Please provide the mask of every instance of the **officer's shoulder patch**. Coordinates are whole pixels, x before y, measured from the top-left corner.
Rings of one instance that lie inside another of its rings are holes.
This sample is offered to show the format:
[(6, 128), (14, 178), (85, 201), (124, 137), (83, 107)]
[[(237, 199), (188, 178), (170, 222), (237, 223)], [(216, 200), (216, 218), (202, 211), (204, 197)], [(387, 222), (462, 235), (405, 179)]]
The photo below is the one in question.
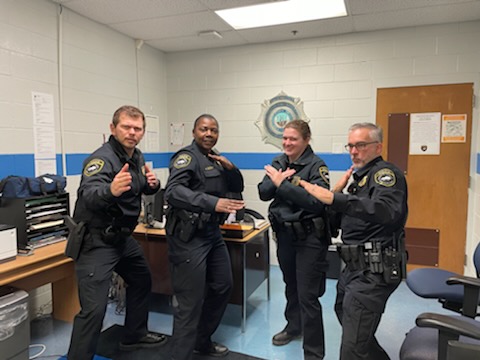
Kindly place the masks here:
[(102, 159), (95, 158), (95, 159), (90, 160), (88, 164), (85, 167), (83, 172), (85, 176), (91, 176), (96, 174), (101, 171), (105, 163)]
[(321, 166), (319, 169), (319, 173), (321, 177), (328, 185), (330, 184), (329, 171), (327, 166)]
[(383, 168), (375, 173), (374, 178), (375, 182), (383, 186), (390, 187), (394, 186), (396, 183), (396, 178), (395, 174), (391, 169), (387, 168)]
[(190, 155), (186, 153), (181, 153), (183, 154), (179, 154), (175, 159), (173, 164), (176, 169), (180, 169), (185, 167), (189, 165), (190, 164), (192, 159), (191, 155)]

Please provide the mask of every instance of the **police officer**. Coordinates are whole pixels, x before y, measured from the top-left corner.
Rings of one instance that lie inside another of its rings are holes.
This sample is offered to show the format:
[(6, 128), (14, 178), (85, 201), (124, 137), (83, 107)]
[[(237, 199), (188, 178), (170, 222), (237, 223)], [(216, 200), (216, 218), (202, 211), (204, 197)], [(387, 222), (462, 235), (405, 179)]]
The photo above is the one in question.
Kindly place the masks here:
[(145, 116), (140, 110), (132, 106), (121, 106), (114, 114), (110, 125), (111, 135), (108, 141), (85, 160), (74, 213), (74, 220), (78, 223), (84, 223), (87, 229), (79, 255), (75, 264), (81, 310), (75, 317), (68, 356), (69, 360), (88, 360), (94, 357), (108, 299), (108, 294), (112, 272), (116, 271), (126, 281), (126, 311), (124, 336), (120, 344), (120, 350), (134, 350), (139, 348), (163, 345), (166, 339), (164, 335), (152, 333), (147, 331), (148, 305), (148, 298), (151, 288), (151, 277), (143, 252), (131, 235), (137, 223), (141, 205), (141, 194), (153, 194), (159, 189), (160, 184), (155, 175), (145, 164), (144, 156), (136, 147), (144, 135), (145, 127)]
[(212, 115), (204, 114), (195, 119), (193, 130), (193, 142), (176, 153), (172, 158), (169, 169), (170, 173), (166, 187), (165, 196), (169, 205), (166, 228), (170, 265), (174, 295), (174, 319), (172, 360), (185, 360), (192, 359), (194, 353), (213, 356), (226, 356), (229, 352), (228, 348), (211, 340), (211, 336), (218, 327), (229, 300), (233, 282), (229, 254), (218, 225), (223, 223), (229, 213), (234, 213), (244, 207), (244, 201), (225, 198), (227, 192), (241, 193), (244, 187), (243, 178), (239, 170), (225, 157), (218, 154), (213, 148), (218, 140), (219, 132), (218, 122)]
[[(360, 123), (352, 125), (349, 131), (347, 149), (350, 153), (353, 165), (339, 181), (331, 192), (312, 184), (301, 181), (301, 185), (311, 194), (329, 206), (336, 215), (342, 232), (343, 245), (339, 249), (340, 255), (346, 264), (337, 284), (337, 294), (335, 310), (343, 329), (340, 360), (369, 359), (382, 360), (390, 358), (374, 337), (389, 297), (398, 286), (401, 280), (401, 269), (404, 265), (403, 236), (404, 228), (407, 217), (407, 184), (403, 173), (392, 164), (383, 160), (381, 156), (383, 135), (382, 129), (371, 123)], [(353, 172), (353, 180), (346, 194), (342, 193)]]
[(277, 241), (277, 255), (285, 284), (286, 308), (284, 312), (287, 324), (283, 330), (273, 336), (272, 343), (276, 345), (284, 345), (303, 334), (304, 360), (323, 359), (325, 354), (322, 308), (318, 298), (324, 294), (328, 266), (326, 259), (330, 238), (325, 222), (325, 206), (299, 186), (300, 178), (329, 190), (329, 173), (324, 161), (315, 154), (309, 144), (311, 133), (308, 123), (302, 120), (293, 120), (285, 126), (283, 134), (283, 145), (284, 153), (273, 160), (272, 164), (265, 167), (266, 175), (258, 187), (260, 198), (265, 201), (273, 200), (269, 208), (269, 216)]

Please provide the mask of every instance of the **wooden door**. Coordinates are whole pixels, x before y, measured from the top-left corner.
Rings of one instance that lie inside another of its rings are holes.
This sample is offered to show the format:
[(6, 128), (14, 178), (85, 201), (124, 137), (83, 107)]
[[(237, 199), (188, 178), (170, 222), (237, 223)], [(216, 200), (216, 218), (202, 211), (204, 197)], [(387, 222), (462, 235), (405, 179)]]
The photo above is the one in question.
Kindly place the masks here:
[[(388, 141), (398, 141), (398, 131), (389, 132), (389, 119), (394, 114), (402, 114), (437, 112), (443, 114), (467, 114), (467, 132), (466, 141), (462, 143), (440, 143), (440, 155), (405, 155), (407, 164), (406, 173), (409, 195), (409, 214), (407, 222), (407, 248), (409, 241), (409, 230), (415, 230), (419, 242), (426, 252), (438, 252), (438, 262), (432, 263), (418, 261), (414, 264), (409, 263), (408, 269), (429, 265), (463, 274), (464, 270), (470, 160), (472, 117), (473, 83), (463, 84), (377, 89), (377, 106), (376, 121), (384, 130), (384, 158), (388, 160)], [(425, 239), (434, 237), (437, 233), (438, 249), (428, 248), (434, 245)], [(408, 141), (408, 135), (404, 141)]]

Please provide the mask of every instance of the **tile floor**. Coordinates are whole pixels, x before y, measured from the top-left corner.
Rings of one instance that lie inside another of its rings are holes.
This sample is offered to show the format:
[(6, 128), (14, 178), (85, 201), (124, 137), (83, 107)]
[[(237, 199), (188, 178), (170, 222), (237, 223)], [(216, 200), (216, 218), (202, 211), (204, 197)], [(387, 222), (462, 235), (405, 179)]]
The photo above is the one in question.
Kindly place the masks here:
[[(244, 333), (241, 332), (241, 310), (239, 306), (229, 305), (219, 328), (214, 336), (214, 340), (228, 346), (231, 350), (270, 360), (299, 360), (303, 359), (300, 339), (284, 346), (278, 347), (271, 345), (271, 337), (285, 326), (283, 314), (285, 303), (283, 292), (284, 287), (279, 266), (271, 266), (271, 299), (267, 301), (265, 283), (256, 290), (248, 300), (246, 329)], [(392, 360), (398, 359), (398, 353), (405, 334), (414, 324), (415, 318), (419, 313), (428, 311), (435, 312), (447, 313), (436, 300), (426, 300), (415, 296), (403, 282), (390, 299), (377, 334), (379, 341), (389, 354)], [(67, 352), (72, 324), (54, 320), (49, 315), (31, 322), (31, 339), (30, 358), (41, 359), (56, 359)], [(327, 291), (321, 299), (324, 316), (324, 324), (326, 332), (326, 360), (338, 359), (341, 329), (333, 311), (336, 280), (330, 278), (327, 282)], [(167, 298), (155, 296), (152, 299), (152, 309), (149, 320), (149, 329), (167, 334), (171, 334), (173, 320)], [(110, 304), (103, 324), (105, 329), (115, 323), (123, 324), (123, 316), (115, 314), (115, 304)], [(41, 347), (33, 344), (45, 345), (45, 349), (40, 356), (34, 357), (41, 351)]]

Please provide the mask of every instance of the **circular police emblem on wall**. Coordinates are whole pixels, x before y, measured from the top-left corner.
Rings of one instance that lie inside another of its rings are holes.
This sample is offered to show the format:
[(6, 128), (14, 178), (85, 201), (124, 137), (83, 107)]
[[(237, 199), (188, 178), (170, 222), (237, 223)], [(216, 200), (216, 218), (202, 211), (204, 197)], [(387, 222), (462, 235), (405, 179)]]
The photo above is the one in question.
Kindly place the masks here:
[(289, 96), (282, 91), (275, 97), (269, 100), (265, 100), (262, 105), (262, 111), (255, 124), (259, 129), (262, 135), (262, 139), (265, 143), (269, 143), (281, 149), (282, 149), (282, 140), (283, 130), (286, 124), (292, 120), (299, 119), (309, 122), (309, 120), (303, 110), (303, 103), (300, 99)]

